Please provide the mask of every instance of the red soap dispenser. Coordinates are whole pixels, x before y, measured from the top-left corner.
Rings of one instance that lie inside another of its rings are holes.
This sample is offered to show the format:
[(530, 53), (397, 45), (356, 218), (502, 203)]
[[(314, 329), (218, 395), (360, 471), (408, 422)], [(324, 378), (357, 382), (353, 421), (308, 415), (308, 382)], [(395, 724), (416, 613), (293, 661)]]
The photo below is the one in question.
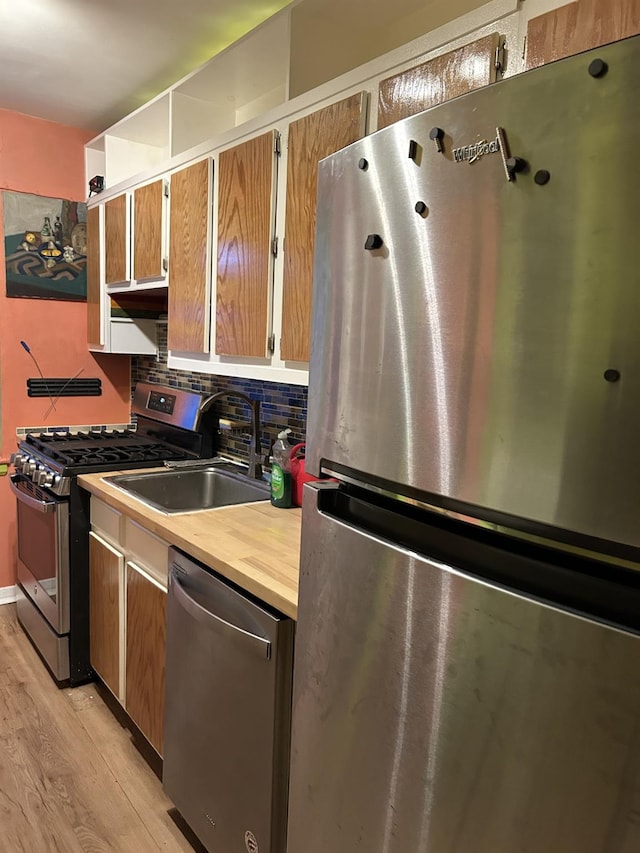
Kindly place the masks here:
[(305, 451), (305, 443), (301, 442), (293, 446), (290, 451), (290, 468), (292, 483), (292, 502), (294, 506), (302, 506), (303, 489), (304, 483), (309, 482), (316, 481), (318, 478), (306, 472), (304, 455)]

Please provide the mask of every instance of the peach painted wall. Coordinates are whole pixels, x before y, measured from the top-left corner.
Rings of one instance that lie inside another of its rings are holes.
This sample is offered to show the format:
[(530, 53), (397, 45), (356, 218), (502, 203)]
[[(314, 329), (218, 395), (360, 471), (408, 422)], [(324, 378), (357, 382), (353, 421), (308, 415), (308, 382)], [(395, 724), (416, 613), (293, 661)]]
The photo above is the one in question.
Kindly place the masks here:
[[(1, 453), (3, 459), (15, 450), (15, 428), (30, 426), (128, 422), (130, 409), (130, 359), (126, 356), (95, 355), (88, 352), (86, 341), (86, 304), (51, 300), (6, 298), (4, 243), (3, 238), (0, 242), (0, 399), (2, 430)], [(86, 199), (84, 167), (84, 145), (93, 133), (0, 109), (0, 189), (78, 200)], [(45, 377), (73, 377), (81, 367), (83, 378), (101, 378), (102, 397), (62, 398), (56, 403), (56, 411), (43, 419), (50, 402), (45, 398), (27, 397), (26, 379), (39, 376), (34, 363), (19, 343), (25, 339), (38, 360)], [(15, 500), (10, 491), (8, 476), (0, 479), (0, 589), (15, 584)], [(2, 205), (0, 196), (0, 222), (2, 222)]]

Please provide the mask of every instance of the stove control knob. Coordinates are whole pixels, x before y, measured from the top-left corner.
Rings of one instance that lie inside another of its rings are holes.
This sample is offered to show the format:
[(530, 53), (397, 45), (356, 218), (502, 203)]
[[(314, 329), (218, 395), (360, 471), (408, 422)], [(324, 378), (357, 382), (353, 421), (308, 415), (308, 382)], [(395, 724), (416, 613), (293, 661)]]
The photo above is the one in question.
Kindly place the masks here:
[(21, 468), (23, 461), (23, 457), (21, 453), (12, 453), (10, 457), (10, 462), (16, 469)]
[(50, 487), (53, 483), (53, 473), (42, 470), (37, 473), (37, 484), (42, 487)]
[(32, 477), (33, 478), (37, 470), (37, 464), (34, 460), (30, 460), (28, 464), (28, 472), (27, 470), (28, 475)]
[(29, 470), (29, 465), (30, 461), (28, 457), (25, 457), (22, 462), (21, 467), (21, 469), (23, 474), (28, 474)]

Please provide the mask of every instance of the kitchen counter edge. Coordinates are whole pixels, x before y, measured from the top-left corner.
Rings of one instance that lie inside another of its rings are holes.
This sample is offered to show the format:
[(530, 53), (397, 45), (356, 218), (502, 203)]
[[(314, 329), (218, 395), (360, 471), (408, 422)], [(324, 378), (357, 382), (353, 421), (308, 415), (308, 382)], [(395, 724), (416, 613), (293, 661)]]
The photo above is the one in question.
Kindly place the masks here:
[(125, 472), (112, 471), (96, 474), (79, 475), (78, 480), (80, 486), (116, 510), (135, 521), (160, 538), (195, 558), (240, 587), (293, 619), (297, 619), (301, 510), (297, 508), (283, 510), (273, 507), (268, 501), (172, 515), (155, 510), (110, 484), (106, 478)]

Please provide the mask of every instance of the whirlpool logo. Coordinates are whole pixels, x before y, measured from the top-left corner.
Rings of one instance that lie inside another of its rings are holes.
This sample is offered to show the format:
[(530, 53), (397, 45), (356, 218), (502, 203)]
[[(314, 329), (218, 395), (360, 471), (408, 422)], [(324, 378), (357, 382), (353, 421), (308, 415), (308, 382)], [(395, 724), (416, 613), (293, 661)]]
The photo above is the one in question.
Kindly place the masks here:
[(478, 160), (482, 157), (488, 154), (498, 153), (500, 150), (500, 141), (498, 136), (489, 142), (486, 140), (481, 140), (473, 144), (453, 149), (454, 158), (456, 163), (466, 162), (472, 163)]

